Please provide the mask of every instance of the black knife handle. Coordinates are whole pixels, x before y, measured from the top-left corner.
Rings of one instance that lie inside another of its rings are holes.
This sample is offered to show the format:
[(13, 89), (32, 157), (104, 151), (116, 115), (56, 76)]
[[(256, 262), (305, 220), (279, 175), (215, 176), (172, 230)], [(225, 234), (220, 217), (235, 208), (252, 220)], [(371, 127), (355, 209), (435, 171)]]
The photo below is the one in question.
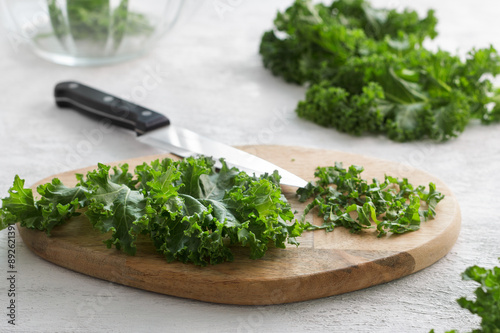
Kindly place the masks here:
[(170, 123), (169, 119), (161, 114), (138, 105), (128, 102), (117, 97), (95, 89), (74, 81), (60, 82), (55, 87), (54, 92), (56, 103), (59, 107), (69, 107), (89, 115), (91, 115), (111, 120), (115, 124), (119, 126), (135, 130), (140, 135), (157, 128), (169, 125)]

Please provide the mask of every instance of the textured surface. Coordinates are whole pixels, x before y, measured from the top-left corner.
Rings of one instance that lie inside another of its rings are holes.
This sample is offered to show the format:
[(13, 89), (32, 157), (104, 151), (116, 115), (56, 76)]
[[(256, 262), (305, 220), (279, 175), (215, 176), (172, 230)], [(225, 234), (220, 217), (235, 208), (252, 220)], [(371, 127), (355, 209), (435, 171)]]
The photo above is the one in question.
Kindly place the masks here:
[[(84, 215), (74, 217), (66, 224), (53, 230), (50, 237), (43, 232), (21, 228), (19, 232), (25, 245), (42, 258), (61, 266), (88, 275), (129, 286), (170, 295), (222, 304), (255, 305), (279, 304), (302, 301), (340, 294), (392, 281), (427, 267), (443, 257), (451, 248), (457, 239), (460, 228), (460, 210), (456, 199), (447, 186), (433, 176), (417, 170), (403, 176), (401, 164), (342, 152), (296, 147), (267, 145), (263, 146), (246, 146), (242, 148), (306, 179), (311, 176), (318, 165), (325, 166), (332, 165), (337, 161), (344, 161), (346, 168), (350, 165), (362, 165), (366, 168), (362, 175), (364, 179), (383, 179), (384, 173), (399, 178), (406, 177), (416, 186), (433, 182), (445, 197), (438, 205), (435, 219), (423, 223), (420, 231), (377, 238), (375, 230), (366, 230), (357, 235), (352, 235), (344, 228), (338, 228), (329, 234), (323, 231), (307, 232), (297, 239), (300, 243), (299, 247), (291, 245), (284, 249), (271, 248), (261, 260), (248, 259), (248, 251), (240, 248), (233, 249), (234, 261), (202, 268), (177, 262), (166, 264), (163, 256), (155, 252), (151, 240), (147, 238), (139, 238), (136, 257), (108, 249), (102, 244), (109, 236), (92, 229), (91, 225)], [(305, 204), (298, 201), (295, 194), (296, 187), (283, 187), (283, 193), (295, 211), (302, 212)], [(66, 172), (55, 176), (68, 186), (73, 186), (77, 182), (73, 172)], [(131, 167), (157, 159), (158, 155), (121, 161)], [(311, 212), (306, 219), (320, 226), (324, 219)], [(96, 167), (91, 167), (74, 171), (83, 175)], [(40, 181), (41, 185), (50, 182), (51, 178)], [(162, 158), (174, 156), (164, 154)]]
[[(108, 162), (151, 154), (159, 152), (134, 141), (132, 134), (118, 129), (97, 131), (95, 122), (70, 111), (59, 110), (54, 106), (52, 91), (55, 82), (74, 79), (131, 99), (169, 115), (174, 123), (232, 145), (249, 144), (281, 144), (341, 150), (405, 163), (410, 168), (423, 169), (443, 180), (455, 194), (462, 210), (462, 228), (458, 241), (449, 254), (427, 269), (390, 283), (351, 293), (317, 300), (278, 306), (230, 306), (204, 303), (156, 294), (112, 284), (69, 271), (47, 262), (31, 253), (18, 238), (17, 248), (18, 332), (119, 332), (126, 328), (131, 331), (154, 331), (277, 332), (427, 332), (433, 327), (438, 332), (454, 328), (464, 332), (476, 326), (479, 320), (456, 304), (455, 299), (463, 295), (472, 295), (474, 285), (461, 281), (460, 272), (475, 263), (491, 267), (500, 255), (500, 215), (498, 209), (500, 174), (500, 126), (483, 127), (472, 123), (461, 137), (443, 144), (426, 142), (399, 144), (377, 137), (354, 138), (298, 119), (293, 111), (297, 101), (304, 97), (304, 88), (286, 84), (263, 69), (257, 50), (261, 33), (270, 27), (277, 8), (285, 8), (291, 1), (235, 1), (217, 0), (208, 2), (190, 23), (179, 28), (161, 42), (156, 49), (143, 58), (114, 66), (94, 68), (68, 68), (51, 64), (37, 58), (21, 46), (17, 52), (11, 45), (5, 30), (0, 35), (0, 193), (5, 196), (16, 172), (31, 183), (53, 174), (99, 162)], [(379, 0), (376, 5), (411, 6), (421, 11), (431, 7), (437, 10), (440, 36), (430, 44), (462, 53), (474, 46), (483, 47), (491, 43), (500, 49), (500, 4), (494, 0), (399, 1)], [(0, 232), (0, 308), (7, 307), (6, 261), (7, 253), (6, 232)], [(151, 70), (156, 71), (159, 83), (141, 96), (139, 90)], [(235, 5), (221, 16), (213, 9), (214, 2)], [(0, 331), (12, 330), (2, 309), (0, 320)]]

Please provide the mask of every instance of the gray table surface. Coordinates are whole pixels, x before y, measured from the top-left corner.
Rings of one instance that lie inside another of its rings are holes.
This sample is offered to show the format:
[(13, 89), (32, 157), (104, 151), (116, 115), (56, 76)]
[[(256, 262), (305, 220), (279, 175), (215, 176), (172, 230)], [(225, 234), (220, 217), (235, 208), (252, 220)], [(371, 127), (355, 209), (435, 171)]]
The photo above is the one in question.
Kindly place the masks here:
[[(5, 196), (16, 173), (25, 178), (28, 184), (57, 173), (101, 162), (109, 162), (161, 152), (136, 142), (132, 133), (117, 128), (100, 138), (90, 137), (96, 121), (54, 107), (52, 92), (55, 83), (64, 80), (78, 80), (132, 100), (168, 115), (174, 123), (231, 145), (256, 144), (280, 144), (322, 148), (351, 152), (404, 163), (428, 171), (446, 182), (458, 198), (462, 212), (462, 229), (458, 241), (449, 254), (433, 265), (415, 274), (389, 283), (342, 295), (292, 304), (269, 306), (236, 306), (213, 304), (167, 296), (112, 284), (58, 267), (32, 254), (17, 235), (17, 315), (15, 328), (7, 324), (7, 233), (0, 231), (0, 331), (35, 332), (151, 332), (190, 331), (245, 332), (428, 332), (432, 327), (438, 332), (454, 328), (464, 332), (477, 326), (479, 318), (460, 308), (454, 300), (461, 296), (471, 295), (475, 285), (461, 281), (460, 274), (467, 266), (477, 264), (493, 267), (500, 255), (498, 188), (500, 184), (500, 125), (486, 127), (472, 123), (459, 138), (440, 144), (430, 142), (398, 143), (377, 136), (353, 137), (298, 119), (293, 110), (306, 91), (303, 87), (287, 84), (264, 69), (258, 51), (260, 35), (270, 27), (277, 9), (285, 8), (292, 1), (239, 1), (218, 0), (207, 2), (190, 22), (179, 27), (146, 56), (112, 66), (89, 68), (71, 68), (48, 63), (22, 47), (16, 51), (10, 44), (6, 29), (0, 35), (0, 195)], [(460, 1), (380, 1), (376, 5), (403, 7), (410, 5), (423, 13), (430, 7), (437, 9), (439, 37), (428, 45), (463, 54), (472, 47), (500, 46), (500, 5), (494, 0)], [(140, 88), (151, 75), (155, 75), (158, 84), (146, 90)], [(231, 8), (221, 16), (213, 6), (220, 1)]]

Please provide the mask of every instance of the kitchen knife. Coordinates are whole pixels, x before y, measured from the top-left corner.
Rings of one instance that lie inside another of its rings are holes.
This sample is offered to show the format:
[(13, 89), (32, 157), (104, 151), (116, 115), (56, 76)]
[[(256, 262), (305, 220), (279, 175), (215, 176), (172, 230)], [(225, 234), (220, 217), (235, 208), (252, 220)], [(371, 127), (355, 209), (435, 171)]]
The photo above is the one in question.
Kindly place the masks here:
[(216, 161), (223, 157), (229, 166), (234, 166), (250, 174), (254, 173), (258, 176), (265, 173), (271, 173), (276, 169), (282, 177), (280, 183), (299, 187), (303, 187), (308, 183), (299, 177), (261, 158), (230, 146), (201, 136), (189, 130), (173, 126), (167, 117), (159, 113), (87, 86), (77, 82), (70, 81), (57, 84), (54, 91), (56, 103), (59, 107), (69, 107), (87, 114), (111, 120), (116, 125), (134, 130), (138, 136), (138, 140), (145, 143), (165, 150), (181, 157), (186, 157), (194, 155), (212, 156)]

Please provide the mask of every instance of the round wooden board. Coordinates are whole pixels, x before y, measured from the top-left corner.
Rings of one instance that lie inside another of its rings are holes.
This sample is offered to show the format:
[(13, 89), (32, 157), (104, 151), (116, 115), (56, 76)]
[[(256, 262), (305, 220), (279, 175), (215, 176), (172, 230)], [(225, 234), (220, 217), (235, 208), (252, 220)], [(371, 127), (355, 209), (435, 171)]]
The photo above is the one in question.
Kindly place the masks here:
[[(234, 261), (206, 267), (201, 267), (177, 262), (169, 263), (156, 251), (146, 237), (137, 240), (137, 256), (129, 256), (114, 249), (107, 249), (102, 241), (108, 237), (94, 230), (83, 215), (55, 229), (49, 238), (44, 232), (18, 228), (24, 242), (34, 253), (51, 262), (78, 272), (117, 283), (164, 294), (217, 303), (255, 305), (286, 303), (314, 299), (348, 292), (387, 282), (405, 276), (429, 266), (448, 253), (458, 237), (461, 219), (458, 203), (451, 191), (442, 181), (425, 172), (396, 163), (348, 153), (334, 151), (282, 146), (246, 146), (242, 149), (268, 160), (310, 181), (316, 167), (334, 165), (334, 161), (342, 161), (346, 167), (352, 164), (365, 166), (365, 170), (362, 175), (364, 179), (383, 178), (385, 173), (400, 178), (406, 177), (415, 185), (427, 185), (433, 181), (446, 198), (438, 204), (436, 219), (424, 222), (420, 230), (410, 233), (377, 238), (372, 230), (352, 235), (342, 227), (328, 233), (322, 230), (307, 232), (300, 238), (300, 247), (290, 246), (285, 249), (271, 248), (262, 259), (250, 260), (246, 248), (235, 247), (233, 251), (235, 255)], [(59, 177), (67, 186), (76, 184), (74, 173), (84, 173), (96, 167), (92, 167), (59, 174), (41, 181), (33, 186), (50, 181), (54, 177)], [(304, 206), (295, 199), (295, 188), (283, 185), (283, 191), (294, 209), (301, 211)], [(176, 157), (166, 154), (121, 161), (113, 164), (128, 163), (131, 167), (162, 157)], [(321, 219), (311, 214), (309, 220), (321, 225)]]

